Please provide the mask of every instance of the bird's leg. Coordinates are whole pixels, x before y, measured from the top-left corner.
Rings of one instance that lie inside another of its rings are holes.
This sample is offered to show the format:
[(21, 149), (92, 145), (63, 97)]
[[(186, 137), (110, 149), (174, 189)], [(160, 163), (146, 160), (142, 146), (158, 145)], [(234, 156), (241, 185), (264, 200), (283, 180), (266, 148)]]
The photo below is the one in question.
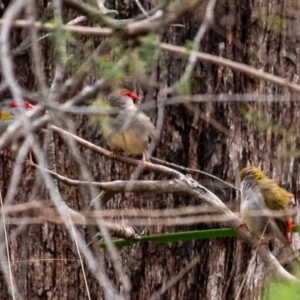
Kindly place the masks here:
[(29, 158), (28, 160), (29, 166), (35, 165), (34, 164), (32, 157), (32, 153), (33, 152), (29, 151), (29, 156), (28, 154)]
[[(260, 237), (260, 240), (253, 246), (254, 248), (260, 246), (258, 245), (268, 244), (271, 239), (270, 237), (268, 238)], [(245, 222), (244, 223), (242, 219), (241, 221), (243, 222), (239, 225), (238, 226), (238, 227), (242, 227), (247, 226)]]
[(113, 149), (109, 155), (109, 158), (114, 159), (115, 159), (117, 154), (119, 150), (120, 149)]
[(146, 169), (146, 163), (148, 160), (148, 156), (146, 151), (147, 150), (143, 151), (143, 156), (141, 162), (141, 167), (144, 169)]
[(272, 239), (271, 237), (265, 238), (261, 237), (259, 241), (253, 246), (254, 248), (259, 246), (262, 245), (269, 244), (270, 240)]
[(30, 151), (29, 150), (28, 157), (26, 160), (26, 165), (30, 167), (35, 165), (34, 164), (32, 157), (32, 152)]

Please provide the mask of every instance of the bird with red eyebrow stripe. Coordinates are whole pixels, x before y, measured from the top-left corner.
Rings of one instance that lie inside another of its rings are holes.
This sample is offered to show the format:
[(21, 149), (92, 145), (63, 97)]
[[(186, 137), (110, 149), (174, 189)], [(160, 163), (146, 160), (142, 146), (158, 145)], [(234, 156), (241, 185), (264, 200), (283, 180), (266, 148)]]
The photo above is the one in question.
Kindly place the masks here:
[[(109, 94), (106, 107), (115, 108), (117, 109), (116, 114), (103, 117), (92, 117), (92, 121), (100, 124), (102, 131), (102, 133), (108, 145), (112, 151), (110, 155), (111, 158), (115, 158), (118, 151), (121, 150), (130, 155), (143, 155), (142, 163), (143, 167), (147, 157), (146, 150), (151, 139), (154, 139), (155, 135), (155, 129), (153, 124), (148, 116), (139, 110), (138, 106), (134, 104), (139, 98), (136, 94), (126, 89), (119, 89)], [(93, 106), (103, 107), (103, 101), (98, 99), (94, 102)]]
[[(9, 101), (2, 102), (0, 105), (0, 136), (6, 131), (9, 126), (17, 120), (19, 116), (26, 112), (27, 110), (31, 110), (35, 107), (29, 103), (24, 101), (20, 103), (16, 102), (12, 100), (7, 100)], [(20, 146), (21, 140), (20, 140), (13, 142), (11, 146), (12, 151), (17, 151)], [(29, 164), (32, 164), (32, 160), (31, 153), (29, 155)]]

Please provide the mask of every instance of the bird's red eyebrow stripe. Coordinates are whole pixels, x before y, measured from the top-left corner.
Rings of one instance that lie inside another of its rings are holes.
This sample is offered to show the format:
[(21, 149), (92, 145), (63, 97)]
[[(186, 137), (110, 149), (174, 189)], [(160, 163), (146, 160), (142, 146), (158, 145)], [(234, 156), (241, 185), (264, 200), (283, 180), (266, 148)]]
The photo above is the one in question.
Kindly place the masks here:
[(11, 102), (10, 104), (9, 102), (9, 107), (12, 108), (13, 108), (17, 107), (22, 106), (26, 109), (33, 109), (34, 107), (34, 106), (27, 102), (23, 102), (20, 104), (19, 104), (15, 102)]
[(125, 96), (125, 95), (130, 97), (131, 98), (133, 99), (131, 100), (138, 100), (139, 98), (136, 94), (128, 90), (126, 90), (119, 93), (119, 95), (120, 97)]

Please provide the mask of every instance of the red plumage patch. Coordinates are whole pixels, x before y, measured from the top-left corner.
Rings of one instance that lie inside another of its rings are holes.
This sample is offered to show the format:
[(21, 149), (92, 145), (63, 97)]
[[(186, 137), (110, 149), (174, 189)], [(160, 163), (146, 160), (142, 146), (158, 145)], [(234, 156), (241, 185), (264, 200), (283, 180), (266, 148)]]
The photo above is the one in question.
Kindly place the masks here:
[(26, 109), (29, 110), (34, 108), (34, 106), (27, 102), (23, 102), (20, 104), (19, 104), (16, 102), (12, 102), (8, 104), (9, 108), (13, 108), (22, 106)]
[(128, 90), (125, 90), (119, 93), (120, 98), (121, 97), (124, 96), (128, 96), (134, 101), (138, 100), (139, 98), (136, 94)]
[(292, 244), (290, 237), (291, 233), (292, 233), (293, 219), (291, 218), (289, 218), (287, 222), (286, 220), (286, 227), (287, 233), (285, 234), (285, 238), (288, 245), (291, 246)]
[(292, 232), (293, 221), (292, 218), (289, 218), (287, 222), (286, 223), (286, 227), (288, 232)]
[(286, 234), (285, 237), (286, 241), (288, 246), (292, 246), (292, 243), (289, 235), (291, 234)]

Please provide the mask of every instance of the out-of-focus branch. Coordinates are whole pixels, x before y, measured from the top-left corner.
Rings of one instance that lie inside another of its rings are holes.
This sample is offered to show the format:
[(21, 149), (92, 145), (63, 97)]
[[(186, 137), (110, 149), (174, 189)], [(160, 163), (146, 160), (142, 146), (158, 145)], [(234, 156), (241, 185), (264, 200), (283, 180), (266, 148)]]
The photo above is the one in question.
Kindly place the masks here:
[(184, 73), (180, 80), (181, 81), (186, 81), (190, 80), (191, 75), (197, 61), (197, 57), (195, 56), (195, 52), (199, 51), (200, 47), (201, 40), (202, 40), (205, 33), (210, 23), (212, 23), (214, 14), (213, 13), (215, 7), (216, 1), (217, 0), (209, 0), (207, 5), (206, 7), (206, 11), (204, 20), (199, 29), (194, 39), (194, 48), (189, 57), (187, 65)]
[[(61, 30), (79, 34), (87, 35), (92, 36), (108, 36), (112, 34), (113, 30), (109, 28), (89, 27), (82, 26), (66, 25), (61, 25)], [(27, 20), (15, 20), (11, 22), (11, 27), (14, 28), (27, 28), (31, 26), (35, 26), (36, 28), (40, 30), (51, 31), (55, 30), (56, 26), (55, 24), (38, 22), (39, 21), (33, 23)], [(0, 20), (0, 26), (3, 26), (5, 20), (1, 19)]]
[(86, 214), (88, 215), (91, 210), (101, 210), (105, 205), (116, 193), (111, 191), (102, 190), (100, 194), (96, 197), (90, 201), (90, 204), (88, 209), (87, 210)]
[(209, 173), (196, 169), (189, 168), (185, 167), (172, 163), (165, 161), (154, 157), (150, 157), (151, 161), (156, 162), (165, 166), (169, 167), (188, 173), (196, 173), (204, 175), (213, 179), (220, 182), (221, 184), (219, 185), (223, 187), (221, 188), (225, 188), (227, 186), (237, 191), (240, 191), (240, 189), (233, 185)]
[[(201, 52), (194, 52), (195, 58), (196, 56), (198, 60), (211, 63), (219, 66), (228, 67), (232, 69), (243, 73), (254, 78), (265, 80), (271, 82), (280, 86), (288, 88), (293, 91), (298, 92), (300, 91), (300, 85), (290, 82), (286, 79), (267, 73), (250, 66), (227, 59), (209, 54)], [(184, 55), (190, 55), (192, 52), (182, 47), (165, 43), (160, 43), (160, 47), (161, 49), (172, 53), (176, 53)]]
[[(171, 180), (149, 181), (139, 181), (141, 180), (134, 181), (132, 180), (128, 182), (119, 180), (112, 182), (92, 182), (76, 180), (70, 179), (49, 170), (45, 170), (55, 178), (61, 182), (69, 186), (86, 186), (91, 185), (100, 188), (105, 191), (116, 193), (129, 192), (137, 192), (144, 193), (142, 192), (159, 193), (174, 193), (183, 192), (182, 187), (176, 180)], [(40, 166), (34, 165), (38, 168)], [(157, 169), (156, 172), (160, 172)]]
[[(280, 86), (288, 88), (293, 91), (298, 92), (300, 91), (300, 85), (292, 83), (287, 80), (277, 76), (272, 75), (252, 67), (223, 58), (205, 53), (199, 52), (193, 52), (197, 60), (208, 62), (216, 65), (221, 66), (228, 67), (236, 71), (238, 71), (248, 75), (249, 76), (271, 82)], [(113, 32), (110, 28), (99, 28), (76, 26), (62, 26), (61, 29), (76, 33), (80, 33), (85, 35), (106, 36), (111, 35)], [(164, 43), (160, 43), (159, 45), (162, 50), (170, 52), (189, 56), (192, 52), (183, 47), (178, 46)], [(55, 26), (51, 24), (43, 24), (39, 22), (35, 22), (34, 25), (41, 29), (49, 30), (51, 31), (55, 29)], [(21, 27), (21, 28), (30, 26), (31, 24), (27, 21), (21, 21), (20, 20), (12, 22), (12, 26)], [(0, 25), (3, 24), (3, 20), (0, 20)], [(97, 84), (103, 81), (98, 80)]]
[(114, 10), (110, 10), (106, 8), (101, 0), (97, 0), (99, 10), (88, 4), (86, 4), (81, 1), (67, 0), (63, 0), (64, 3), (75, 10), (81, 14), (86, 15), (87, 17), (95, 22), (109, 26), (113, 26), (113, 19), (109, 18), (108, 15), (110, 15), (114, 16), (118, 15), (118, 11)]
[(125, 36), (141, 36), (146, 34), (150, 32), (159, 32), (168, 25), (173, 23), (182, 17), (195, 6), (198, 4), (196, 1), (181, 1), (179, 7), (173, 10), (169, 8), (169, 6), (164, 7), (164, 9), (159, 10), (151, 16), (143, 20), (128, 23), (124, 26), (119, 28)]
[[(106, 219), (111, 224), (116, 225), (120, 223), (120, 215), (122, 216), (121, 223), (130, 226), (156, 226), (158, 225), (163, 226), (188, 225), (206, 223), (226, 223), (234, 219), (239, 216), (239, 212), (234, 212), (234, 216), (229, 216), (225, 214), (220, 214), (218, 208), (212, 206), (202, 205), (201, 206), (185, 207), (176, 209), (156, 210), (144, 210), (138, 209), (130, 210), (118, 209), (110, 210), (91, 210), (87, 212), (78, 212), (72, 215), (71, 222), (78, 225), (95, 225), (99, 219), (102, 219), (105, 225), (107, 225)], [(58, 214), (56, 210), (45, 205), (40, 205), (41, 201), (32, 201), (28, 203), (10, 205), (5, 208), (5, 213), (7, 216), (7, 225), (14, 224), (37, 224), (47, 222), (60, 224), (64, 223), (63, 218)], [(248, 216), (264, 216), (276, 218), (281, 217), (286, 214), (280, 212), (273, 214), (266, 209), (255, 214), (251, 214)], [(299, 232), (299, 227), (294, 226), (293, 232)], [(82, 215), (86, 215), (86, 220), (82, 219)], [(96, 199), (99, 203), (102, 200)], [(27, 215), (24, 216), (20, 215), (23, 213)], [(4, 211), (0, 210), (0, 215)], [(11, 216), (17, 214), (19, 216)]]
[[(146, 19), (135, 21), (130, 20), (125, 24), (121, 21), (112, 19), (107, 17), (106, 16), (90, 6), (78, 1), (68, 0), (63, 1), (74, 8), (82, 14), (84, 14), (90, 17), (94, 20), (106, 25), (110, 28), (89, 28), (87, 31), (86, 28), (81, 26), (77, 26), (77, 30), (75, 32), (90, 35), (102, 33), (102, 35), (110, 35), (114, 29), (126, 37), (134, 37), (144, 35), (150, 32), (161, 31), (161, 29), (170, 24), (173, 23), (179, 19), (196, 5), (195, 1), (187, 1), (183, 2), (176, 9), (172, 10), (165, 6), (164, 6)], [(35, 22), (33, 25), (39, 29), (50, 30), (54, 29), (55, 25), (49, 24), (44, 24), (40, 22)], [(26, 27), (31, 25), (26, 21), (22, 21), (18, 20), (13, 23), (13, 26), (20, 27)], [(62, 26), (62, 30), (67, 30), (71, 32), (73, 31), (72, 26)]]
[[(44, 97), (46, 97), (47, 93), (47, 87), (42, 65), (41, 62), (42, 61), (41, 56), (41, 51), (38, 40), (38, 31), (36, 27), (34, 26), (30, 26), (29, 30), (31, 43), (31, 55), (33, 63), (33, 67), (35, 78), (36, 82), (37, 80), (39, 90), (43, 96)], [(36, 8), (34, 0), (30, 0), (27, 6), (26, 7), (26, 11), (28, 16), (28, 20), (32, 23), (36, 20), (37, 12), (36, 13)]]

